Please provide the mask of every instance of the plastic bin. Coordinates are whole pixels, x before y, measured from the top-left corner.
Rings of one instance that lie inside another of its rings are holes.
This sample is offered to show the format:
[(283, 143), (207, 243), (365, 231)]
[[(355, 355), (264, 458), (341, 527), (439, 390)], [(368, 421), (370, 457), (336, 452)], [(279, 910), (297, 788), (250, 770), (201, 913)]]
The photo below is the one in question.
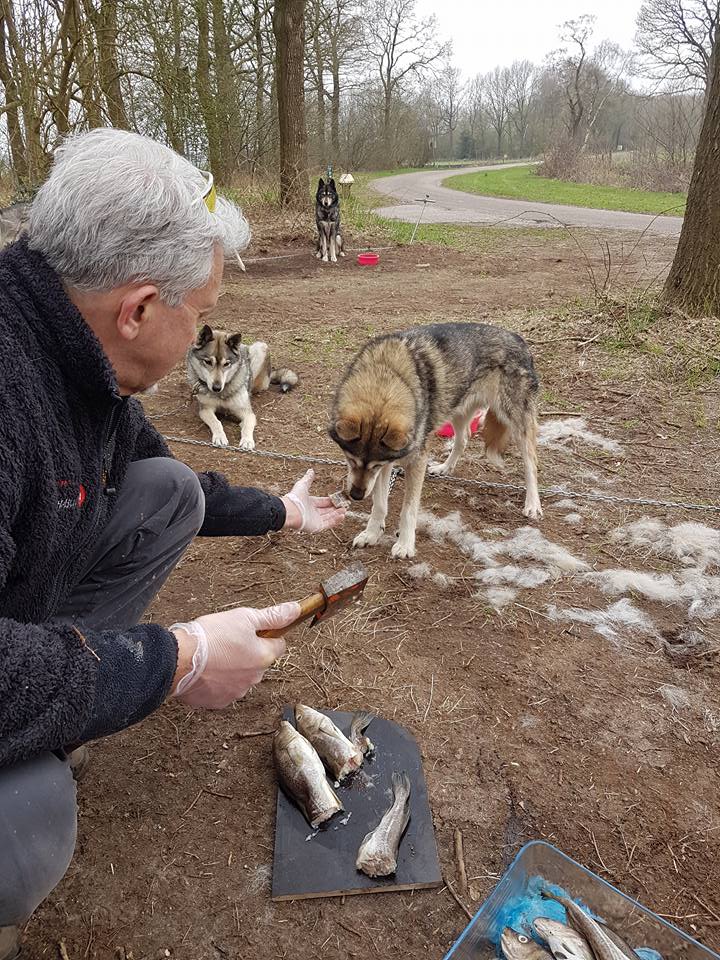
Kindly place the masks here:
[[(720, 960), (719, 955), (621, 892), (606, 881), (568, 857), (555, 847), (543, 841), (533, 841), (523, 847), (509, 868), (458, 940), (446, 955), (445, 960), (489, 960), (498, 956), (498, 943), (503, 927), (510, 926), (521, 932), (528, 919), (534, 916), (528, 896), (544, 881), (562, 888), (571, 898), (579, 901), (618, 932), (634, 948), (645, 948), (657, 951), (664, 960)], [(552, 909), (560, 906), (547, 900), (548, 910), (543, 910), (544, 914), (558, 916)]]

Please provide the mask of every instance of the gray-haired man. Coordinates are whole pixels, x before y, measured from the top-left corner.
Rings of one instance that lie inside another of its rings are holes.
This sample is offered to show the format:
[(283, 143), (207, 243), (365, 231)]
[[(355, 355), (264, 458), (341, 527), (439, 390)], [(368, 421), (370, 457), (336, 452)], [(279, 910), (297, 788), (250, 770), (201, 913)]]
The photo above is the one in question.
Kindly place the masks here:
[(328, 499), (310, 496), (310, 471), (281, 499), (251, 488), (233, 487), (218, 473), (197, 474), (174, 459), (131, 395), (154, 385), (182, 358), (201, 320), (216, 305), (225, 255), (236, 252), (248, 243), (248, 227), (238, 208), (214, 195), (211, 180), (166, 147), (125, 131), (99, 130), (66, 141), (34, 202), (27, 235), (0, 255), (0, 380), (3, 405), (0, 432), (0, 960), (19, 955), (17, 928), (61, 879), (73, 854), (76, 826), (75, 789), (66, 751), (137, 722), (173, 695), (194, 706), (220, 708), (246, 693), (284, 648), (283, 640), (262, 640), (256, 630), (291, 623), (299, 609), (293, 602), (262, 610), (238, 608), (167, 627), (137, 621), (194, 536), (254, 535), (287, 528), (313, 532), (338, 524), (344, 516)]

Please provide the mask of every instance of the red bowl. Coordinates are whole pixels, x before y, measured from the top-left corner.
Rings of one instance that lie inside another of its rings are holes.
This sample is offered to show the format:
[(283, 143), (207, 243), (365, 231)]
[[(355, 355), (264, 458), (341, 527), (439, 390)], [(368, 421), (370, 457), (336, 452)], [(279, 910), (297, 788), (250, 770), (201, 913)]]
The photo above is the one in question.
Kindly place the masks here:
[(379, 254), (374, 252), (363, 252), (358, 255), (357, 259), (358, 265), (377, 265), (379, 261)]

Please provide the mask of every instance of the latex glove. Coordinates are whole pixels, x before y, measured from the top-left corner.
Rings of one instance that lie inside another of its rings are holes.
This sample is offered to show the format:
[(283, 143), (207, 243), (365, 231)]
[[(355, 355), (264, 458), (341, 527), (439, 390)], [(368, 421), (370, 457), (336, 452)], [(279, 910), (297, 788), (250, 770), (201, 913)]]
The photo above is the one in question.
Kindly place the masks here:
[(346, 507), (337, 508), (329, 497), (314, 497), (309, 494), (310, 487), (315, 478), (314, 469), (309, 469), (304, 476), (297, 481), (290, 492), (281, 498), (286, 505), (286, 520), (285, 527), (303, 532), (313, 533), (337, 526), (345, 519)]
[(219, 710), (245, 695), (250, 688), (261, 681), (266, 670), (285, 653), (286, 645), (283, 638), (264, 638), (257, 636), (256, 630), (287, 626), (300, 615), (300, 605), (293, 600), (279, 605), (262, 609), (240, 608), (202, 616), (187, 624), (175, 624), (169, 629), (177, 635), (179, 647), (188, 642), (195, 642), (191, 669), (179, 679), (173, 695), (188, 705)]

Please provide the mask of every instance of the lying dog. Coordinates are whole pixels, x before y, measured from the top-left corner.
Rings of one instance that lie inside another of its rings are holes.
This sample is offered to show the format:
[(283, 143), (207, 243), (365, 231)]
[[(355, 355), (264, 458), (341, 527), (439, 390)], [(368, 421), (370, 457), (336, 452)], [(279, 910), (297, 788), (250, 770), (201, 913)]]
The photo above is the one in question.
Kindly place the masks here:
[(241, 341), (242, 334), (232, 334), (204, 325), (199, 332), (196, 342), (187, 352), (187, 376), (198, 401), (200, 419), (209, 426), (212, 436), (212, 443), (217, 446), (228, 446), (228, 440), (217, 413), (223, 411), (241, 422), (240, 448), (244, 450), (255, 449), (254, 434), (256, 418), (251, 405), (251, 394), (267, 390), (271, 384), (279, 384), (284, 393), (298, 383), (298, 376), (290, 369), (271, 369), (268, 344), (258, 341), (246, 346)]
[(373, 339), (364, 346), (345, 371), (335, 395), (328, 435), (340, 446), (348, 462), (347, 493), (356, 501), (373, 494), (373, 505), (367, 528), (354, 539), (354, 546), (376, 545), (384, 531), (392, 467), (404, 466), (405, 495), (400, 518), (399, 535), (391, 554), (402, 559), (415, 556), (415, 531), (427, 461), (426, 443), (431, 434), (449, 419), (454, 429), (453, 447), (445, 463), (429, 468), (436, 476), (451, 473), (465, 449), (473, 416), (479, 408), (487, 409), (484, 431), (486, 457), (500, 467), (502, 452), (511, 438), (519, 445), (525, 468), (526, 495), (524, 514), (534, 520), (542, 516), (537, 484), (536, 405), (538, 382), (528, 345), (519, 335), (494, 326), (477, 323), (450, 323), (425, 326)]
[(343, 241), (340, 230), (340, 201), (334, 179), (329, 179), (327, 183), (320, 177), (316, 194), (316, 223), (318, 232), (316, 257), (328, 263), (328, 252), (331, 263), (337, 262), (337, 254), (345, 256), (343, 249)]

